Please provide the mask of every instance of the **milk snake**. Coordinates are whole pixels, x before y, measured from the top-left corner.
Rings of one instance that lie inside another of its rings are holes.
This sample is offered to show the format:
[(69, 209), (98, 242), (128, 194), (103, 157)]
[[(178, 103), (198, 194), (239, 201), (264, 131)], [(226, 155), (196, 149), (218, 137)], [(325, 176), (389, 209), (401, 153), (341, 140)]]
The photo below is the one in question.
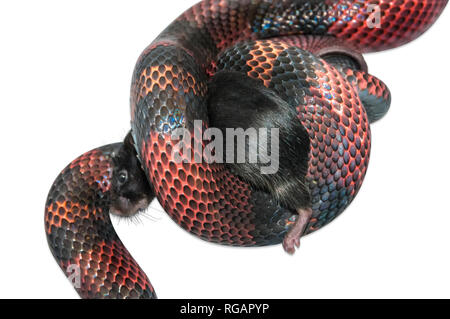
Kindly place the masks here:
[[(390, 104), (390, 93), (385, 84), (367, 72), (367, 67), (361, 54), (394, 48), (416, 39), (434, 23), (447, 4), (446, 0), (204, 0), (184, 13), (164, 30), (143, 52), (135, 67), (131, 90), (131, 131), (139, 162), (152, 189), (161, 205), (174, 221), (187, 231), (208, 241), (232, 246), (258, 246), (279, 244), (295, 222), (296, 215), (275, 202), (266, 193), (255, 190), (220, 164), (194, 163), (178, 163), (174, 160), (172, 132), (181, 126), (191, 131), (194, 119), (202, 120), (206, 129), (208, 122), (206, 102), (208, 97), (207, 82), (217, 71), (228, 70), (245, 73), (270, 88), (297, 110), (299, 120), (308, 132), (311, 144), (307, 181), (311, 196), (312, 216), (304, 233), (311, 233), (327, 224), (344, 211), (356, 195), (366, 174), (370, 152), (370, 124), (386, 114)], [(52, 254), (66, 275), (70, 277), (69, 269), (78, 269), (79, 279), (76, 289), (82, 298), (156, 298), (155, 291), (146, 275), (129, 253), (114, 230), (110, 218), (115, 160), (124, 144), (118, 143), (97, 148), (80, 156), (68, 165), (57, 178), (50, 190), (45, 209), (45, 229)]]

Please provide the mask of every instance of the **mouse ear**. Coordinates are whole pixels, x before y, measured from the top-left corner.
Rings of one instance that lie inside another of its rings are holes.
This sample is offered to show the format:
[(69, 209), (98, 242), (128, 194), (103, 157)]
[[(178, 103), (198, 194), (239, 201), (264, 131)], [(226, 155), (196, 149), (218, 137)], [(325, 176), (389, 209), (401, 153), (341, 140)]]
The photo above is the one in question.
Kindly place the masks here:
[(120, 148), (116, 151), (111, 154), (111, 157), (114, 171), (116, 171), (123, 161), (127, 159), (130, 155), (135, 153), (134, 143), (133, 138), (130, 131), (126, 136), (124, 139), (123, 143), (120, 143)]
[(134, 148), (134, 141), (131, 131), (131, 129), (126, 136), (124, 140), (124, 144), (127, 146), (129, 146), (133, 148)]

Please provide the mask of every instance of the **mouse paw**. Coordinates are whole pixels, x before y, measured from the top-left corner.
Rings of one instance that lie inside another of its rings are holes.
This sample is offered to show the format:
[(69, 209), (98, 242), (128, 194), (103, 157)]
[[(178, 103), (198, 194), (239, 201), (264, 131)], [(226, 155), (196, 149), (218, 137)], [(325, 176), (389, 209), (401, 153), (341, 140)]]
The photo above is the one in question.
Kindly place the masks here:
[(298, 217), (294, 224), (288, 232), (285, 237), (283, 241), (283, 247), (286, 252), (290, 254), (294, 254), (296, 249), (300, 247), (300, 239), (304, 233), (306, 227), (312, 215), (312, 210), (309, 208), (305, 209), (297, 209)]
[(295, 253), (296, 249), (296, 247), (299, 248), (300, 246), (300, 237), (298, 236), (292, 235), (288, 233), (284, 239), (283, 242), (283, 247), (285, 251), (289, 254), (293, 255)]

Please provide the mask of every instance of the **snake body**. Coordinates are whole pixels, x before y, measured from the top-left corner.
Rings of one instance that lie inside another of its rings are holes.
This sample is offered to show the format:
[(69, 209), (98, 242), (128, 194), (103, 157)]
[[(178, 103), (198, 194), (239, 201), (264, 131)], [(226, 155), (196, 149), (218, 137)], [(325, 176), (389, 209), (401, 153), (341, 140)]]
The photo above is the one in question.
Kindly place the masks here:
[[(285, 1), (277, 0), (204, 0), (181, 15), (146, 48), (138, 60), (133, 75), (131, 93), (131, 127), (137, 155), (160, 204), (175, 222), (187, 231), (208, 241), (235, 246), (258, 246), (280, 244), (297, 217), (294, 213), (280, 206), (266, 193), (255, 190), (220, 164), (192, 161), (181, 163), (175, 160), (173, 132), (180, 127), (194, 133), (194, 120), (202, 120), (204, 130), (208, 127), (207, 101), (208, 95), (208, 80), (220, 71), (240, 72), (261, 82), (297, 110), (298, 119), (308, 132), (311, 143), (306, 181), (311, 195), (312, 216), (305, 233), (311, 233), (332, 221), (350, 204), (360, 188), (368, 167), (370, 152), (370, 125), (386, 113), (390, 104), (390, 94), (385, 84), (367, 72), (367, 67), (361, 53), (380, 51), (400, 46), (417, 38), (435, 22), (447, 4), (448, 0), (322, 0)], [(109, 215), (114, 158), (123, 144), (119, 143), (101, 147), (82, 155), (67, 166), (57, 178), (50, 190), (45, 209), (45, 226), (50, 249), (64, 272), (70, 277), (68, 270), (75, 264), (81, 277), (76, 291), (84, 298), (155, 298), (156, 294), (146, 275), (129, 253), (113, 229)], [(381, 20), (375, 27), (377, 9)], [(193, 148), (192, 159), (199, 154)]]

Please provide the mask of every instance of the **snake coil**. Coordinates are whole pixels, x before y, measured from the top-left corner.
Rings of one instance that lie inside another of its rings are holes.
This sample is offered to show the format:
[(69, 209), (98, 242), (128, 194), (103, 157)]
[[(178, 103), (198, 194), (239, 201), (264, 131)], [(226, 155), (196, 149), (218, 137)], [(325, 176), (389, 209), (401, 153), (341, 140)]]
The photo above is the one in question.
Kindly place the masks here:
[[(208, 79), (221, 70), (239, 72), (259, 81), (273, 91), (297, 111), (298, 119), (308, 133), (311, 143), (306, 181), (311, 195), (312, 216), (305, 231), (311, 233), (327, 224), (344, 211), (356, 195), (366, 174), (370, 152), (370, 125), (386, 113), (390, 104), (390, 93), (384, 83), (367, 72), (367, 66), (361, 54), (394, 48), (414, 40), (433, 24), (446, 6), (448, 0), (291, 0), (204, 0), (181, 15), (143, 52), (136, 65), (131, 87), (131, 131), (139, 160), (160, 204), (175, 222), (187, 231), (208, 241), (235, 246), (258, 246), (279, 244), (295, 222), (297, 215), (280, 206), (265, 193), (256, 191), (229, 171), (224, 165), (193, 161), (178, 163), (174, 157), (172, 134), (177, 128), (185, 128), (194, 134), (194, 120), (202, 120), (205, 130), (208, 126), (207, 102), (208, 94)], [(156, 298), (155, 292), (146, 275), (129, 253), (115, 232), (109, 216), (115, 163), (114, 159), (123, 147), (123, 142), (101, 147), (82, 155), (69, 164), (56, 179), (49, 193), (45, 209), (45, 228), (51, 252), (67, 276), (72, 279), (71, 268), (77, 276), (75, 287), (81, 298)]]

